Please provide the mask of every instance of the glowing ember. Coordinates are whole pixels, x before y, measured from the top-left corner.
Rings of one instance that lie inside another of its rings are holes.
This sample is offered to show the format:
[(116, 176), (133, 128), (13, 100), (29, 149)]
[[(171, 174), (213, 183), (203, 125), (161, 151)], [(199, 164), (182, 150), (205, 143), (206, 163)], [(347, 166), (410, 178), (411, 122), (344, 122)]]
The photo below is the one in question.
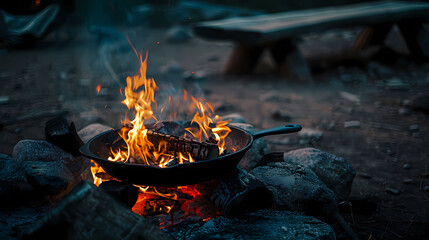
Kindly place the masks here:
[(101, 89), (101, 85), (100, 84), (96, 86), (96, 92), (98, 95)]

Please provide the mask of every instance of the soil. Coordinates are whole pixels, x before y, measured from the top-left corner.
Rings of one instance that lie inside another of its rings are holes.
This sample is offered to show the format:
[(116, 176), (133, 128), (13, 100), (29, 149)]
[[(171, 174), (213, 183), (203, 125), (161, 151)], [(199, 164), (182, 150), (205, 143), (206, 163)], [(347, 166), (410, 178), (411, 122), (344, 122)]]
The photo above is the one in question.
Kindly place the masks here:
[[(240, 113), (247, 121), (262, 129), (290, 123), (302, 124), (303, 128), (321, 130), (323, 137), (307, 141), (300, 139), (299, 134), (266, 137), (272, 151), (288, 151), (309, 146), (321, 149), (344, 158), (352, 164), (356, 171), (351, 197), (376, 200), (377, 208), (375, 212), (365, 213), (358, 210), (342, 213), (360, 239), (429, 239), (429, 192), (423, 189), (429, 185), (429, 160), (427, 148), (429, 141), (429, 115), (413, 110), (407, 106), (408, 101), (419, 93), (429, 93), (429, 64), (417, 63), (405, 56), (407, 48), (396, 30), (390, 34), (386, 45), (390, 47), (376, 53), (369, 51), (351, 58), (352, 44), (360, 29), (344, 29), (302, 36), (300, 47), (311, 65), (314, 78), (313, 83), (307, 84), (278, 76), (268, 55), (264, 56), (253, 75), (237, 76), (223, 76), (221, 71), (233, 46), (231, 42), (207, 41), (196, 37), (183, 44), (170, 44), (165, 39), (166, 29), (132, 28), (122, 27), (121, 31), (128, 35), (135, 48), (149, 53), (148, 74), (154, 77), (159, 86), (160, 96), (182, 91), (183, 85), (193, 92), (200, 92), (216, 108), (216, 114)], [(71, 29), (50, 35), (35, 46), (25, 49), (0, 50), (0, 96), (9, 96), (9, 101), (0, 105), (0, 152), (11, 155), (15, 144), (22, 139), (44, 139), (44, 125), (53, 115), (64, 113), (80, 129), (93, 122), (99, 122), (114, 127), (119, 127), (126, 112), (126, 107), (120, 103), (123, 99), (119, 90), (126, 77), (137, 70), (138, 60), (127, 42), (100, 43), (84, 29)], [(162, 69), (173, 61), (190, 73), (189, 80), (183, 80), (180, 74), (167, 73)], [(387, 84), (394, 77), (407, 85), (404, 89), (394, 90)], [(357, 95), (361, 101), (351, 101), (343, 97), (345, 92)], [(343, 125), (348, 121), (359, 121), (360, 127), (348, 128)], [(283, 112), (283, 120), (271, 117), (275, 111)], [(345, 234), (335, 227), (338, 239), (346, 239)], [(112, 71), (117, 75), (120, 83), (112, 79)], [(96, 88), (99, 84), (102, 90), (97, 95)], [(376, 70), (380, 64), (388, 69)], [(106, 62), (113, 68), (106, 67)]]

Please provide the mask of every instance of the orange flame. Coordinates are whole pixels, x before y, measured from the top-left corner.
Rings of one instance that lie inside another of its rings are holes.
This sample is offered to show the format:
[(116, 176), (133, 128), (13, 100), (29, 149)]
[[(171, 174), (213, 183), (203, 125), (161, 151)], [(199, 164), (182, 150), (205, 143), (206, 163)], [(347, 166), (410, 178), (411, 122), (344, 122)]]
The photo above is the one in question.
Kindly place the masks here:
[(96, 92), (98, 95), (101, 89), (101, 85), (100, 84), (96, 86)]
[[(140, 68), (138, 74), (132, 77), (128, 76), (126, 80), (127, 86), (120, 92), (126, 97), (122, 102), (134, 115), (133, 121), (126, 117), (122, 124), (124, 125), (118, 133), (124, 140), (127, 146), (125, 149), (111, 149), (111, 156), (108, 160), (159, 166), (160, 167), (168, 167), (166, 164), (175, 159), (179, 164), (196, 161), (192, 158), (190, 153), (186, 154), (178, 152), (174, 154), (167, 153), (167, 142), (161, 141), (157, 147), (147, 139), (148, 130), (145, 126), (145, 122), (151, 120), (158, 121), (158, 117), (155, 117), (153, 109), (157, 109), (157, 103), (155, 99), (155, 94), (158, 88), (153, 78), (146, 78), (147, 68), (147, 56), (143, 59), (142, 55), (136, 52), (140, 62)], [(190, 95), (184, 90), (184, 99), (189, 105), (190, 110), (196, 112), (191, 122), (198, 127), (190, 127), (186, 129), (189, 135), (200, 141), (205, 141), (216, 142), (220, 155), (225, 149), (225, 139), (229, 132), (231, 131), (227, 125), (228, 122), (224, 121), (218, 116), (214, 116), (213, 106), (204, 99), (196, 98)], [(97, 164), (92, 170), (96, 186), (103, 181), (95, 176), (96, 172), (103, 171)], [(172, 112), (169, 118), (171, 120), (175, 119), (177, 112)], [(172, 97), (169, 96), (167, 105), (173, 104)], [(97, 85), (97, 91), (101, 90), (101, 85)], [(163, 111), (165, 106), (163, 106), (161, 112)]]

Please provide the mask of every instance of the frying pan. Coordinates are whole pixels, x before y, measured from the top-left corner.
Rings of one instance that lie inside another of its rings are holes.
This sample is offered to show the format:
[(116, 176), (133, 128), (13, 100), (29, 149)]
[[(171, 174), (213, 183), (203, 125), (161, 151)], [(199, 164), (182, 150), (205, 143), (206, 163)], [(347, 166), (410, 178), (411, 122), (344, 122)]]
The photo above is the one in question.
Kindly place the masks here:
[[(226, 155), (211, 159), (175, 165), (167, 168), (161, 168), (156, 166), (109, 161), (106, 159), (110, 156), (111, 148), (126, 147), (126, 143), (118, 134), (118, 130), (110, 130), (94, 137), (80, 148), (80, 152), (86, 157), (93, 160), (103, 168), (106, 173), (122, 181), (140, 185), (164, 187), (181, 186), (193, 184), (221, 177), (230, 172), (233, 171), (246, 152), (251, 148), (254, 140), (269, 135), (291, 133), (296, 132), (301, 130), (301, 126), (296, 124), (290, 124), (251, 133), (237, 127), (228, 125), (231, 131), (226, 138), (226, 145), (227, 149), (236, 149), (237, 151)], [(164, 126), (168, 126), (171, 122), (163, 122)]]

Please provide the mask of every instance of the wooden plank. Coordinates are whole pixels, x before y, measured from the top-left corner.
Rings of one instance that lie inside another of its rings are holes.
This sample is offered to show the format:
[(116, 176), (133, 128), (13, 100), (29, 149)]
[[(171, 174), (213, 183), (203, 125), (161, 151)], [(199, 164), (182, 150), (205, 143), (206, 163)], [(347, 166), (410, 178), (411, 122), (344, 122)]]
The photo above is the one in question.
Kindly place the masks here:
[(306, 32), (321, 31), (337, 27), (345, 27), (359, 25), (375, 24), (381, 22), (392, 22), (410, 18), (418, 18), (421, 20), (429, 20), (429, 3), (417, 2), (374, 2), (337, 7), (333, 7), (286, 12), (259, 16), (233, 18), (215, 21), (203, 22), (196, 25), (194, 29), (196, 33), (203, 37), (214, 39), (218, 39), (231, 40), (246, 43), (267, 41), (301, 34)]

